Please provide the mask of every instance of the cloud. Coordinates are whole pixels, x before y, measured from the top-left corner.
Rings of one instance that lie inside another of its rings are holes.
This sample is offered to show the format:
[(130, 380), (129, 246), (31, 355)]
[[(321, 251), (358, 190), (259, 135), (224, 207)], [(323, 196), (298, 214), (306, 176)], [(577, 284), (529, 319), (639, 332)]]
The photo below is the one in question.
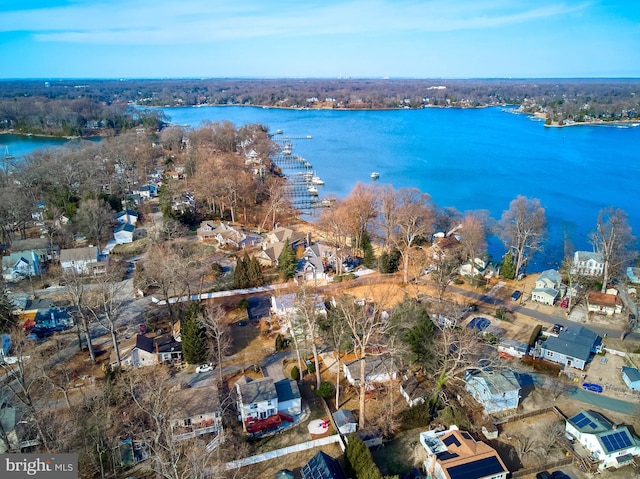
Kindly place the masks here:
[(207, 43), (241, 39), (264, 38), (320, 37), (328, 35), (391, 35), (410, 32), (420, 33), (490, 29), (545, 19), (556, 18), (588, 9), (589, 3), (569, 5), (551, 0), (496, 0), (485, 2), (474, 0), (439, 0), (431, 1), (409, 0), (327, 0), (320, 2), (301, 2), (293, 0), (282, 0), (276, 3), (259, 0), (171, 0), (141, 1), (119, 0), (108, 2), (82, 0), (56, 7), (8, 11), (3, 13), (0, 20), (0, 31), (29, 31), (37, 41), (106, 44), (149, 45)]

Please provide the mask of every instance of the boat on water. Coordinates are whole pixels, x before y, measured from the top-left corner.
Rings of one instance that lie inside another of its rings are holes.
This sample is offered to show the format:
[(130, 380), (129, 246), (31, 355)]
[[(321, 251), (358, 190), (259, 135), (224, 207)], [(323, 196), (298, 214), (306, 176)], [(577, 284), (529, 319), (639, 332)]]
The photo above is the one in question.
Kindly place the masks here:
[(315, 185), (324, 185), (324, 181), (318, 176), (314, 172), (311, 177), (311, 183)]
[(380, 175), (380, 173), (378, 172), (372, 172), (370, 175), (370, 176), (372, 180), (376, 180), (379, 179)]
[(317, 187), (313, 186), (309, 186), (308, 188), (308, 192), (313, 195), (318, 195), (318, 191)]

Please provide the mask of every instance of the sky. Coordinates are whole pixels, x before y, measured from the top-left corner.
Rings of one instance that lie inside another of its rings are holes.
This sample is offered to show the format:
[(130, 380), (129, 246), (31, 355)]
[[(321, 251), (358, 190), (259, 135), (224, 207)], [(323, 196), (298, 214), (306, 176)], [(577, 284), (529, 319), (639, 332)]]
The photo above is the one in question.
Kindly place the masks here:
[(293, 78), (544, 78), (615, 77), (640, 78), (640, 1), (634, 0), (216, 0), (5, 0), (0, 2), (0, 78)]

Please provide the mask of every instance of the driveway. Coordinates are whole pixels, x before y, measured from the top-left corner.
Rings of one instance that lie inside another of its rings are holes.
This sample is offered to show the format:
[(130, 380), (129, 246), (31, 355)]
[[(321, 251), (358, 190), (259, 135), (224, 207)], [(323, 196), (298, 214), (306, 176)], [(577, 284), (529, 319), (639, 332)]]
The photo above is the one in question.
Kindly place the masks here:
[(276, 382), (286, 378), (284, 372), (282, 365), (283, 359), (291, 359), (293, 356), (293, 350), (286, 350), (270, 354), (263, 359), (262, 365), (263, 373), (267, 376), (272, 378)]

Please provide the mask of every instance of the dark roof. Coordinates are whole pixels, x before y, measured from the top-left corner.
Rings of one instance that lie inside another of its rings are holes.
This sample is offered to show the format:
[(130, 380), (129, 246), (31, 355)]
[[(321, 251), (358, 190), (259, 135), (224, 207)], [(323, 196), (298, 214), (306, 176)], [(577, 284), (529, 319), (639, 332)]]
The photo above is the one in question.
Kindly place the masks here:
[(239, 384), (238, 390), (242, 403), (246, 405), (270, 400), (277, 399), (278, 397), (273, 378), (265, 377), (249, 381), (243, 384)]
[(131, 224), (126, 223), (119, 225), (114, 232), (117, 233), (123, 231), (125, 231), (133, 233), (135, 229), (135, 226)]
[(174, 351), (181, 351), (182, 346), (181, 342), (175, 341), (173, 337), (166, 335), (168, 336), (149, 337), (145, 335), (138, 334), (136, 337), (136, 347), (147, 352), (152, 353), (156, 353), (156, 345), (158, 353)]
[(621, 429), (616, 429), (604, 434), (600, 435), (599, 439), (607, 453), (611, 453), (631, 447), (635, 445), (635, 443), (625, 426)]
[(143, 350), (151, 353), (155, 351), (153, 338), (138, 334), (136, 337), (136, 347)]
[(346, 477), (337, 461), (325, 453), (321, 451), (314, 456), (309, 461), (302, 469), (302, 479), (346, 479)]
[(595, 333), (581, 326), (572, 326), (559, 332), (558, 337), (552, 336), (548, 337), (542, 344), (543, 349), (549, 350), (556, 352), (582, 360), (586, 362), (589, 358), (593, 347), (600, 343), (601, 338)]
[(133, 210), (127, 209), (128, 210), (123, 210), (115, 214), (115, 218), (119, 218), (123, 216), (128, 215), (137, 217), (138, 215), (138, 213), (137, 212)]
[(281, 402), (289, 401), (289, 400), (301, 398), (301, 395), (297, 384), (295, 380), (288, 380), (284, 379), (275, 383), (275, 388), (277, 393), (278, 401)]
[(627, 379), (631, 382), (633, 382), (640, 381), (640, 371), (637, 370), (639, 369), (629, 367), (627, 366), (623, 366), (622, 369), (622, 374), (627, 377)]
[(406, 380), (401, 383), (401, 388), (409, 397), (411, 401), (418, 398), (424, 398), (428, 394), (421, 384), (413, 375)]
[(447, 471), (451, 479), (476, 479), (499, 474), (506, 471), (502, 465), (494, 455), (480, 460), (447, 468)]

